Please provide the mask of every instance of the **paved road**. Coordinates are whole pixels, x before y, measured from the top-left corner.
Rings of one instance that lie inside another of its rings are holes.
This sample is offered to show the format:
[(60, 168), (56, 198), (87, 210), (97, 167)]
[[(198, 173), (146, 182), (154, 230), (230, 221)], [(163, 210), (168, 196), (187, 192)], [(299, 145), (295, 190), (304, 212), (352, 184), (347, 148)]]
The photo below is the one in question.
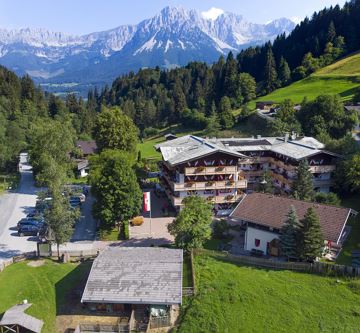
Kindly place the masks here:
[(20, 166), (21, 180), (18, 189), (0, 196), (0, 260), (25, 252), (36, 250), (36, 239), (32, 237), (18, 237), (16, 230), (16, 223), (22, 218), (35, 206), (36, 200), (36, 193), (39, 189), (35, 189), (31, 167), (27, 164), (27, 154), (24, 153), (20, 155)]
[(88, 195), (85, 202), (81, 208), (81, 216), (80, 220), (77, 224), (73, 235), (71, 240), (72, 242), (77, 241), (91, 241), (95, 240), (96, 236), (96, 221), (93, 217), (91, 211), (92, 211), (92, 207), (94, 200), (91, 195)]

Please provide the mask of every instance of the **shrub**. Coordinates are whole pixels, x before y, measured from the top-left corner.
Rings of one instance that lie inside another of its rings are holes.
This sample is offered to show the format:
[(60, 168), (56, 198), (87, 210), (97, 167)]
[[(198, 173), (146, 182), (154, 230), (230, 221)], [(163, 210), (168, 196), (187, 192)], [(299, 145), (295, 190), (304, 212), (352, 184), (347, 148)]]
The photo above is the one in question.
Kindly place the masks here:
[(125, 221), (123, 225), (123, 235), (125, 240), (128, 240), (130, 238), (129, 231), (129, 222), (127, 221)]
[(227, 232), (229, 228), (229, 226), (226, 220), (222, 219), (220, 220), (215, 222), (213, 226), (213, 237), (219, 239), (223, 238), (226, 231)]

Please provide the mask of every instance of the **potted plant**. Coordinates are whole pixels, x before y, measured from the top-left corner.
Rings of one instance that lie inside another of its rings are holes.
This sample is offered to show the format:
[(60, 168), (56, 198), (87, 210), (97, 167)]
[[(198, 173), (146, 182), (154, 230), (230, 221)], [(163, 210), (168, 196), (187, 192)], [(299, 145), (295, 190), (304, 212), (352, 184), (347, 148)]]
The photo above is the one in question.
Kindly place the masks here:
[(194, 170), (198, 173), (199, 172), (203, 172), (205, 170), (205, 166), (200, 166), (198, 167)]

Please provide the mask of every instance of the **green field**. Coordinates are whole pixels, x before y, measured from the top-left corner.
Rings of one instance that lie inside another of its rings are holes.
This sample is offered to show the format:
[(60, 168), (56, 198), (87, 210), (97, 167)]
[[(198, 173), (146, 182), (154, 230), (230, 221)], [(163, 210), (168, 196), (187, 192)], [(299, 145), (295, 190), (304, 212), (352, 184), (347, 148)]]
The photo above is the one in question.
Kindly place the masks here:
[(33, 304), (26, 312), (44, 321), (43, 332), (50, 333), (56, 332), (55, 327), (56, 314), (60, 312), (65, 305), (70, 292), (74, 288), (83, 280), (87, 277), (90, 267), (90, 263), (86, 263), (78, 265), (74, 264), (60, 264), (47, 260), (42, 266), (36, 267), (30, 267), (27, 261), (14, 264), (6, 268), (0, 275), (0, 317), (9, 308), (17, 303), (21, 303), (24, 299)]
[[(286, 99), (290, 99), (296, 103), (300, 103), (305, 96), (310, 100), (314, 99), (321, 94), (339, 94), (343, 101), (349, 101), (353, 96), (357, 88), (360, 87), (360, 54), (356, 54), (338, 61), (338, 62), (323, 68), (306, 78), (296, 82), (286, 87), (278, 89), (268, 95), (260, 97), (256, 101), (266, 101), (270, 100), (276, 102), (280, 102)], [(251, 108), (255, 108), (255, 102), (250, 103)]]
[(224, 333), (241, 332), (359, 332), (360, 322), (360, 280), (337, 280), (333, 278), (294, 272), (270, 270), (239, 266), (208, 255), (203, 254), (195, 256), (195, 263), (196, 283), (198, 292), (196, 296), (184, 306), (180, 326), (177, 332), (220, 332)]
[(9, 189), (16, 189), (16, 188), (18, 185), (20, 178), (19, 174), (7, 174), (5, 175), (0, 175), (0, 194)]

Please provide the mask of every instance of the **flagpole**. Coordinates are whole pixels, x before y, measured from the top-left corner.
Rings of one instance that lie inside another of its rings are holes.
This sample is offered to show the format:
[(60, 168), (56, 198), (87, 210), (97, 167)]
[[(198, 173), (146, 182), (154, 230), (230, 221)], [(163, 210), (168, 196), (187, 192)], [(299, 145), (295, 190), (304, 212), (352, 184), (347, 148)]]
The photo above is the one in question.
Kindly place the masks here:
[(150, 237), (152, 237), (152, 219), (151, 204), (151, 190), (149, 195), (150, 197), (150, 208), (149, 206), (150, 210)]

